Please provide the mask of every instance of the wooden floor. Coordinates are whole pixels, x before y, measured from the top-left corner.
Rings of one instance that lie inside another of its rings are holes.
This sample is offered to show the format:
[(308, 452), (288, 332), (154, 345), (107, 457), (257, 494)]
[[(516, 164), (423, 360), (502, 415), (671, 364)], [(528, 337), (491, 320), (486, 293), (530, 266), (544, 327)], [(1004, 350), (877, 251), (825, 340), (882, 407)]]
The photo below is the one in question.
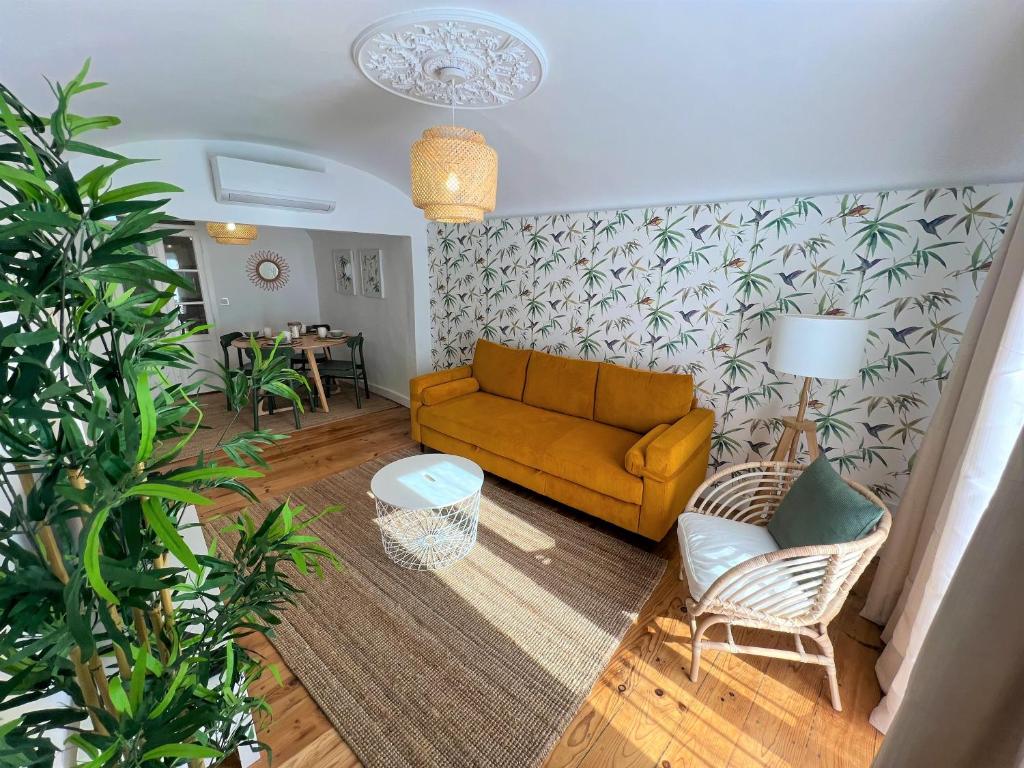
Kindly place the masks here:
[[(705, 651), (699, 683), (689, 683), (689, 628), (684, 614), (685, 584), (678, 579), (679, 550), (673, 533), (651, 550), (672, 561), (663, 579), (547, 762), (549, 767), (656, 768), (751, 766), (869, 766), (882, 738), (868, 723), (868, 715), (881, 696), (873, 670), (880, 648), (879, 629), (858, 616), (871, 572), (863, 579), (830, 629), (836, 651), (844, 710), (840, 714), (831, 709), (824, 670), (819, 667), (771, 659)], [(259, 496), (276, 495), (409, 445), (407, 409), (400, 408), (298, 432), (265, 454), (272, 467), (266, 477), (250, 486)], [(273, 711), (273, 721), (261, 728), (261, 738), (273, 748), (275, 768), (345, 768), (361, 764), (269, 643), (263, 639), (251, 647), (280, 665), (283, 687), (268, 676), (257, 684), (256, 694), (267, 696)], [(737, 630), (737, 641), (775, 642), (790, 648), (792, 637), (752, 630)], [(204, 515), (237, 510), (243, 503), (231, 496), (204, 510)]]

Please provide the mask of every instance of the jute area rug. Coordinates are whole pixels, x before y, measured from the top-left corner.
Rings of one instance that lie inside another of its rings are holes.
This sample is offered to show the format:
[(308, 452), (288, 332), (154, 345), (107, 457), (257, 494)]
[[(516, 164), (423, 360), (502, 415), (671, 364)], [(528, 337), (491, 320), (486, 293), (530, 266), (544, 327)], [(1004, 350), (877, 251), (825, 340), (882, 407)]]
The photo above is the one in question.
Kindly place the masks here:
[[(481, 504), (478, 543), (466, 558), (443, 572), (416, 572), (395, 566), (383, 552), (369, 487), (372, 474), (387, 463), (410, 453), (403, 450), (290, 493), (292, 501), (317, 511), (338, 503), (345, 509), (318, 522), (311, 528), (342, 560), (345, 568), (322, 579), (298, 577), (305, 591), (285, 614), (272, 643), (362, 762), (370, 768), (399, 768), (403, 766), (525, 768), (541, 764), (579, 708), (665, 570), (664, 560), (562, 515), (549, 503), (486, 477)], [(280, 500), (268, 500), (254, 511), (266, 511)]]
[[(227, 408), (224, 395), (220, 393), (207, 393), (199, 396), (198, 400), (203, 412), (202, 426), (181, 454), (182, 458), (198, 455), (200, 451), (210, 452), (234, 436), (253, 429), (251, 405), (237, 413)], [(327, 400), (330, 413), (310, 410), (308, 400), (303, 399), (303, 410), (300, 414), (301, 430), (397, 407), (398, 404), (375, 393), (368, 399), (362, 399), (362, 408), (357, 408), (351, 386), (332, 393)], [(260, 414), (260, 429), (276, 434), (289, 434), (296, 431), (291, 404), (279, 398), (274, 414)]]

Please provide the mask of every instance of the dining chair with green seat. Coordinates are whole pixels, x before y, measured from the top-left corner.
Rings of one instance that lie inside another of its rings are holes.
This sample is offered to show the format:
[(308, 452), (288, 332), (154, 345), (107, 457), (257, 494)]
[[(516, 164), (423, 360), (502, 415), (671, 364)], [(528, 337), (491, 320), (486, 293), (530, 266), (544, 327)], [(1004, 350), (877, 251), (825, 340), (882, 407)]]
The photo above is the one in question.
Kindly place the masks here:
[[(253, 416), (253, 430), (259, 430), (259, 405), (261, 401), (267, 401), (268, 415), (273, 415), (276, 408), (276, 394), (254, 387), (249, 394), (252, 402)], [(292, 352), (291, 348), (279, 347), (275, 349), (269, 349), (264, 352), (265, 360), (270, 361), (274, 357), (283, 358), (290, 366), (290, 357)], [(301, 429), (301, 425), (299, 413), (299, 406), (295, 401), (291, 403), (296, 429)], [(315, 407), (311, 390), (307, 386), (307, 393), (311, 410)]]
[(357, 408), (361, 408), (362, 404), (359, 383), (362, 382), (366, 399), (370, 397), (363, 354), (363, 334), (359, 332), (345, 341), (350, 351), (350, 360), (328, 360), (323, 363), (318, 363), (321, 379), (328, 379), (328, 391), (330, 390), (330, 379), (344, 379), (353, 381)]

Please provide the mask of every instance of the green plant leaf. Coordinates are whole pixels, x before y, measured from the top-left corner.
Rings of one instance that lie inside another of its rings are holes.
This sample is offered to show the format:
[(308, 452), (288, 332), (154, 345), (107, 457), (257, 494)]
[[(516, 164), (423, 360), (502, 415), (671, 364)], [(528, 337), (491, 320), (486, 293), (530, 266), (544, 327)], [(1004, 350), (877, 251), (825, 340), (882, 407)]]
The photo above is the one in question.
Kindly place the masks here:
[(154, 719), (158, 717), (171, 705), (178, 690), (189, 674), (189, 664), (186, 660), (178, 670), (171, 684), (161, 700), (153, 709), (149, 715), (150, 719)]
[(135, 459), (137, 463), (143, 461), (150, 456), (153, 450), (153, 442), (157, 427), (157, 417), (151, 391), (149, 385), (149, 378), (148, 373), (142, 372), (137, 375), (135, 382), (135, 393), (139, 413), (140, 437)]
[(110, 696), (115, 708), (119, 713), (132, 715), (133, 709), (129, 698), (124, 689), (120, 678), (116, 676), (109, 681), (109, 686)]
[(50, 327), (35, 331), (15, 333), (4, 337), (0, 342), (0, 346), (5, 347), (26, 347), (54, 342), (59, 338), (57, 329), (53, 327)]
[(147, 482), (132, 487), (125, 492), (125, 496), (147, 496), (168, 499), (189, 504), (204, 505), (213, 504), (211, 500), (185, 488), (159, 483), (151, 483)]
[[(86, 763), (80, 765), (79, 768), (101, 768), (109, 765), (111, 760), (119, 753), (122, 747), (119, 741), (117, 741), (101, 753), (97, 755)], [(85, 743), (84, 740), (77, 742), (80, 747)]]
[(145, 681), (149, 656), (148, 650), (144, 647), (139, 647), (135, 655), (134, 662), (130, 683), (130, 695), (129, 700), (132, 713), (138, 713), (142, 705), (145, 689)]
[(83, 205), (78, 192), (77, 186), (67, 163), (62, 163), (52, 171), (51, 176), (57, 185), (62, 197), (70, 210), (74, 213), (80, 215), (84, 213)]
[(199, 480), (230, 478), (255, 478), (262, 477), (263, 473), (246, 467), (218, 466), (211, 466), (175, 472), (168, 476), (168, 479), (178, 482), (191, 482)]
[(194, 744), (168, 744), (151, 749), (144, 753), (141, 758), (143, 762), (157, 760), (168, 757), (190, 759), (199, 758), (217, 758), (222, 756), (221, 752), (213, 748)]
[(83, 563), (89, 583), (100, 597), (116, 606), (120, 602), (103, 579), (99, 562), (100, 536), (104, 524), (110, 512), (110, 508), (104, 508), (92, 516), (89, 520), (85, 546), (83, 552)]
[(159, 194), (178, 193), (184, 190), (172, 184), (161, 182), (141, 182), (110, 190), (101, 195), (98, 202), (103, 205), (121, 201), (125, 201), (149, 195)]
[(96, 648), (91, 618), (82, 609), (81, 600), (82, 572), (79, 570), (74, 573), (64, 589), (68, 629), (84, 657), (88, 658), (95, 652)]
[(146, 521), (164, 546), (173, 554), (190, 570), (197, 573), (202, 569), (194, 553), (193, 553), (180, 535), (172, 520), (168, 517), (161, 503), (154, 498), (150, 498), (143, 502), (142, 507)]
[(52, 190), (44, 180), (40, 179), (32, 173), (6, 164), (0, 164), (0, 179), (8, 181), (23, 190), (36, 190), (45, 194), (46, 198), (52, 196)]
[(112, 160), (121, 160), (125, 159), (122, 155), (99, 147), (75, 140), (67, 142), (65, 146), (68, 150)]

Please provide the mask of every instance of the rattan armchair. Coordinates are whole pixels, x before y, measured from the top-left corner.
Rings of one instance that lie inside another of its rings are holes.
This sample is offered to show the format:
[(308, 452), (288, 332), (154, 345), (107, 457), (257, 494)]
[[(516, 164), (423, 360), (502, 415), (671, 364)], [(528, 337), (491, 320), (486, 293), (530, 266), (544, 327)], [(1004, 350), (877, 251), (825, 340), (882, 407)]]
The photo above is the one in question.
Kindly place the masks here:
[[(785, 462), (755, 462), (736, 465), (715, 474), (696, 489), (678, 523), (683, 562), (680, 576), (689, 582), (690, 596), (686, 601), (692, 636), (691, 680), (697, 682), (702, 648), (751, 654), (817, 664), (826, 667), (834, 709), (841, 710), (833, 647), (827, 632), (829, 622), (837, 615), (853, 586), (885, 540), (891, 524), (891, 515), (881, 500), (862, 485), (844, 478), (848, 485), (884, 510), (875, 529), (859, 540), (838, 544), (779, 549), (764, 529), (750, 527), (767, 525), (786, 492), (803, 469), (803, 465)], [(791, 651), (766, 647), (735, 644), (731, 626), (735, 625), (793, 633), (796, 647)], [(753, 541), (763, 541), (762, 553), (729, 565), (729, 556), (722, 557), (721, 552), (743, 553), (743, 546), (728, 548), (730, 535), (740, 539), (751, 534)], [(709, 627), (725, 624), (726, 642), (712, 642), (703, 639)], [(689, 513), (747, 525), (714, 522), (718, 530), (709, 530), (706, 518), (686, 517)], [(803, 638), (813, 639), (821, 652), (815, 653), (804, 649)], [(699, 549), (719, 551), (706, 558)], [(712, 583), (702, 586), (696, 572)], [(692, 533), (703, 524), (704, 537)]]

